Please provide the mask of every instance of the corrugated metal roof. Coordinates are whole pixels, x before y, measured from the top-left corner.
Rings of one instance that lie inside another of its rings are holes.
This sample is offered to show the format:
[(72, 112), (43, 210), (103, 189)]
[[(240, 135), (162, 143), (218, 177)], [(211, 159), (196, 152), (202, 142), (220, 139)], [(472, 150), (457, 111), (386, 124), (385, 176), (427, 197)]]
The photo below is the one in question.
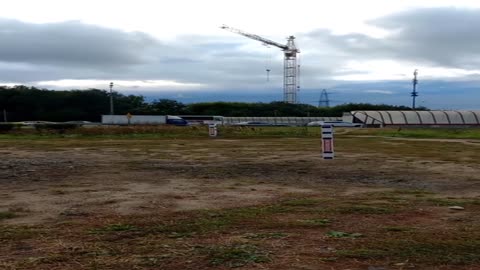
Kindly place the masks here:
[(371, 125), (412, 125), (480, 125), (480, 111), (352, 111), (351, 114), (360, 122)]

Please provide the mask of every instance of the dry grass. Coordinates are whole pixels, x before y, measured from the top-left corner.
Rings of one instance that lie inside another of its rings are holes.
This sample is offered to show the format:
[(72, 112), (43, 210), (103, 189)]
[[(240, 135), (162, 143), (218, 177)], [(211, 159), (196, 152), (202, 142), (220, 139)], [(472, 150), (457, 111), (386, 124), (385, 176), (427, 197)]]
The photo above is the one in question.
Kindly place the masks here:
[[(478, 146), (454, 142), (394, 141), (382, 138), (358, 138), (340, 135), (336, 142), (339, 157), (333, 161), (321, 161), (319, 138), (268, 138), (240, 139), (176, 138), (156, 137), (133, 140), (122, 137), (108, 138), (68, 138), (0, 139), (0, 148), (9, 157), (0, 163), (6, 176), (0, 195), (5, 203), (24, 193), (41, 194), (64, 201), (75, 196), (90, 198), (105, 198), (103, 202), (78, 201), (68, 213), (28, 225), (15, 224), (16, 220), (38, 214), (35, 205), (26, 206), (30, 211), (0, 219), (0, 269), (226, 269), (235, 267), (277, 269), (367, 269), (371, 266), (389, 269), (475, 269), (480, 263), (480, 199), (473, 188), (479, 181), (480, 170), (474, 161), (479, 159)], [(71, 159), (74, 172), (39, 162), (59, 157)], [(176, 205), (192, 198), (196, 202), (211, 203), (195, 210), (179, 210)], [(166, 188), (165, 183), (185, 188), (170, 196), (154, 193)], [(133, 183), (145, 183), (149, 186), (126, 198), (133, 191), (128, 189)], [(136, 211), (125, 213), (114, 210), (136, 202)], [(35, 168), (30, 174), (23, 174), (14, 168), (21, 165)], [(465, 207), (463, 211), (449, 210), (452, 204)]]

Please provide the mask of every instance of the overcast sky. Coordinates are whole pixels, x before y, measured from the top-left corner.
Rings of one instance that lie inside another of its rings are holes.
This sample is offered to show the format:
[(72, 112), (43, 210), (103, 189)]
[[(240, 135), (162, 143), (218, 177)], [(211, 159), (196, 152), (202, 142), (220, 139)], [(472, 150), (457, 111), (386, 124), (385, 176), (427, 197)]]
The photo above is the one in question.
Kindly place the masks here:
[[(451, 0), (368, 0), (304, 1), (262, 0), (201, 0), (152, 1), (144, 0), (129, 1), (83, 0), (17, 0), (3, 2), (0, 11), (0, 85), (24, 84), (52, 89), (65, 89), (108, 88), (108, 82), (113, 81), (117, 90), (180, 98), (189, 95), (195, 97), (207, 92), (222, 100), (239, 95), (249, 101), (282, 99), (282, 52), (276, 48), (266, 48), (261, 43), (218, 28), (225, 24), (283, 43), (288, 35), (294, 35), (300, 50), (301, 84), (300, 100), (307, 102), (323, 88), (343, 96), (344, 102), (356, 101), (360, 96), (368, 101), (395, 103), (409, 102), (410, 83), (414, 69), (419, 69), (419, 89), (424, 105), (440, 108), (480, 108), (480, 104), (472, 103), (472, 96), (480, 100), (477, 89), (480, 85), (480, 1)], [(266, 68), (271, 69), (271, 81), (266, 80)]]

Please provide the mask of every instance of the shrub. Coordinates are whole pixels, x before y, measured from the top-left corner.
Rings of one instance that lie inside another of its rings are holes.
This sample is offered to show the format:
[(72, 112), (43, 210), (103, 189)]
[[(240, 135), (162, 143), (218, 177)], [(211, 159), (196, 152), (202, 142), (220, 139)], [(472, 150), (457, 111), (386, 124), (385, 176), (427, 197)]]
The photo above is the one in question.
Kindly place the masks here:
[(79, 127), (79, 125), (78, 124), (60, 123), (48, 123), (46, 124), (35, 124), (35, 129), (40, 132), (45, 131), (51, 131), (56, 132), (61, 134), (65, 133), (65, 131), (74, 129)]
[(19, 125), (16, 124), (10, 123), (0, 123), (0, 133), (6, 133), (12, 130)]

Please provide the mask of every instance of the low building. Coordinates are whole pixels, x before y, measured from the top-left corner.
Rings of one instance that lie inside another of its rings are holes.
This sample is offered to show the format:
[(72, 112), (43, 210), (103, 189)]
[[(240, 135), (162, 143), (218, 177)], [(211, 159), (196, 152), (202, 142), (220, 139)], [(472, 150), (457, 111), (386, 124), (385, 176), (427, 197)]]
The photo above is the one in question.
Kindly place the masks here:
[(373, 127), (396, 126), (480, 126), (480, 111), (353, 111), (344, 115), (343, 120), (346, 121), (356, 123), (361, 123), (367, 126)]

